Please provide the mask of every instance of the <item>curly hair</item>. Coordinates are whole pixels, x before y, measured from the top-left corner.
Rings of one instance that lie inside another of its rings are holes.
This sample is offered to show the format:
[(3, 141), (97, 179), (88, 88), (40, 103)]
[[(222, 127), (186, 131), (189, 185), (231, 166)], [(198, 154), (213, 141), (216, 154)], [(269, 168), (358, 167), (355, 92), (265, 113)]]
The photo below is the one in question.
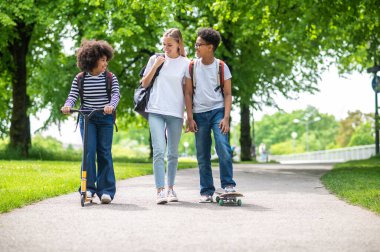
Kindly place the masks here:
[(96, 41), (98, 40), (83, 40), (77, 52), (77, 64), (78, 68), (82, 71), (90, 72), (97, 67), (97, 63), (99, 59), (105, 56), (107, 57), (107, 61), (111, 60), (113, 56), (114, 50), (111, 45), (107, 42), (102, 40)]
[(212, 44), (213, 46), (213, 51), (215, 52), (219, 45), (221, 40), (221, 37), (219, 32), (211, 28), (200, 28), (202, 29), (198, 30), (197, 36), (204, 40), (207, 44)]

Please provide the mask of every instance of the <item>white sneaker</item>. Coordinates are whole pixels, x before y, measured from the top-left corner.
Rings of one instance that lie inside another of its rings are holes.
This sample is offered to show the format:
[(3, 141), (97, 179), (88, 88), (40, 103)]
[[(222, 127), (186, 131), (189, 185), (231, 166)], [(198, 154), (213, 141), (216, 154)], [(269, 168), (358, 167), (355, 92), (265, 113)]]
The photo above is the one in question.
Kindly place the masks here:
[(236, 192), (235, 187), (231, 185), (225, 187), (225, 192), (228, 193)]
[(92, 199), (93, 197), (93, 195), (91, 191), (86, 191), (86, 198), (88, 199)]
[(199, 201), (199, 203), (212, 203), (213, 201), (213, 196), (209, 195), (201, 195), (201, 197)]
[(166, 191), (162, 190), (161, 191), (157, 193), (156, 203), (159, 204), (166, 204), (168, 202), (167, 199), (166, 194), (165, 196), (165, 192)]
[(176, 194), (174, 190), (173, 189), (169, 189), (167, 192), (167, 201), (170, 202), (178, 202), (178, 199)]
[(110, 196), (111, 195), (106, 194), (103, 194), (101, 197), (101, 203), (104, 204), (109, 204), (112, 200)]

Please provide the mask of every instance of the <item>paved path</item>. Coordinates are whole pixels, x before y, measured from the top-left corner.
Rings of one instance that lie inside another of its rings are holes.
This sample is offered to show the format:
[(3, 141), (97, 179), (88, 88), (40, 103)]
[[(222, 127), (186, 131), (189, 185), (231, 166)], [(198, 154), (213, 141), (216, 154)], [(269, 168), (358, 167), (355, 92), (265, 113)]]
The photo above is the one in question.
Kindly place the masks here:
[[(221, 207), (216, 204), (198, 204), (198, 173), (196, 169), (178, 171), (176, 190), (181, 202), (164, 205), (156, 205), (152, 176), (146, 176), (118, 182), (117, 198), (109, 205), (94, 204), (81, 209), (78, 194), (71, 194), (46, 200), (0, 216), (0, 251), (162, 251), (340, 251), (380, 251), (380, 216), (358, 207), (349, 205), (327, 192), (320, 183), (319, 177), (328, 170), (330, 166), (306, 165), (235, 165), (235, 177), (239, 188), (245, 195), (242, 207)], [(214, 176), (218, 180), (218, 173), (215, 169)]]

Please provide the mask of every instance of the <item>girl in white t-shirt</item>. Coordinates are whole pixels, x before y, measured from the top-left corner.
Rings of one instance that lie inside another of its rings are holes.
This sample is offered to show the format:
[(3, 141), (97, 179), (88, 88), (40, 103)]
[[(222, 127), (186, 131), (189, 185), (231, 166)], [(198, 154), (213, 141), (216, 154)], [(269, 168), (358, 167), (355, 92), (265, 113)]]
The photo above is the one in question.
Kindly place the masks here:
[[(148, 119), (151, 133), (153, 150), (153, 167), (156, 187), (157, 189), (157, 204), (179, 201), (173, 188), (178, 164), (178, 146), (182, 131), (184, 111), (184, 78), (189, 61), (186, 57), (182, 36), (179, 29), (173, 28), (168, 30), (163, 35), (162, 41), (165, 56), (152, 56), (149, 60), (141, 82), (143, 87), (148, 87), (158, 67), (163, 64), (158, 76), (154, 81), (146, 111), (150, 114)], [(166, 144), (167, 142), (167, 184), (168, 190), (165, 192), (165, 166), (164, 157)], [(167, 132), (167, 140), (165, 132)]]

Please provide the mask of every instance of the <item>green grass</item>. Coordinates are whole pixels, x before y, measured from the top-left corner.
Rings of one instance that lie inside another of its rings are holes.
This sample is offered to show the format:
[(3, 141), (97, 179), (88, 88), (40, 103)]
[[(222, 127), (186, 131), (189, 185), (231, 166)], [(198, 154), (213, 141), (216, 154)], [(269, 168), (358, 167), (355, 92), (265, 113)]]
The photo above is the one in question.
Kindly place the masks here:
[[(52, 161), (8, 161), (0, 160), (0, 213), (7, 212), (15, 208), (17, 208), (48, 198), (77, 191), (80, 183), (80, 162)], [(113, 162), (117, 180), (152, 174), (152, 163), (137, 163)], [(189, 160), (185, 160), (179, 162), (179, 169), (196, 167), (196, 163)], [(154, 186), (153, 180), (151, 185)]]
[(326, 188), (342, 199), (352, 204), (364, 207), (379, 214), (380, 214), (380, 157), (376, 157), (366, 160), (352, 161), (335, 165), (332, 170), (324, 175), (321, 179)]

